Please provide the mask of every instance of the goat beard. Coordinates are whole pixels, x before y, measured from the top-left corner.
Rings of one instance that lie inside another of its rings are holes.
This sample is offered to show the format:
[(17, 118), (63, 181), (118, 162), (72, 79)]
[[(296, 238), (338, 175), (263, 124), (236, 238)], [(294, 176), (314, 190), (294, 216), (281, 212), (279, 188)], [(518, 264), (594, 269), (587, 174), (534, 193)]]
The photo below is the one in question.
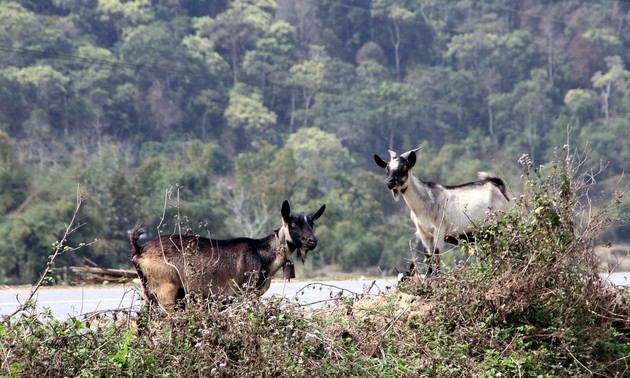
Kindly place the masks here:
[(298, 248), (296, 252), (297, 252), (297, 256), (302, 262), (304, 265), (307, 254), (310, 250), (308, 248), (304, 247), (302, 248)]
[(391, 192), (395, 201), (397, 201), (399, 200), (400, 192), (398, 189), (392, 189)]

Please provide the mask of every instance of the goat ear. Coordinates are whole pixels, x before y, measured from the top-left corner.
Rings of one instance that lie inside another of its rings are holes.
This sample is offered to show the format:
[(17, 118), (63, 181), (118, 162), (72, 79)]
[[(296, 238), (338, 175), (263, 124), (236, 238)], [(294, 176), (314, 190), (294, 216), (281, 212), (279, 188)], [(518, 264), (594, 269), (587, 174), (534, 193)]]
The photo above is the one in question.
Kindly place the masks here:
[(411, 150), (413, 151), (409, 151), (407, 159), (408, 165), (408, 169), (410, 169), (415, 165), (416, 161), (416, 155), (415, 151), (417, 150)]
[(291, 212), (289, 202), (286, 200), (285, 200), (282, 205), (281, 211), (282, 217), (286, 224), (287, 223), (288, 223), (290, 219), (290, 216)]
[(325, 203), (319, 210), (312, 215), (312, 219), (315, 220), (319, 218), (324, 212), (326, 207)]
[(375, 153), (374, 158), (374, 159), (376, 163), (379, 167), (383, 168), (387, 167), (387, 162), (386, 162), (381, 158), (377, 155)]

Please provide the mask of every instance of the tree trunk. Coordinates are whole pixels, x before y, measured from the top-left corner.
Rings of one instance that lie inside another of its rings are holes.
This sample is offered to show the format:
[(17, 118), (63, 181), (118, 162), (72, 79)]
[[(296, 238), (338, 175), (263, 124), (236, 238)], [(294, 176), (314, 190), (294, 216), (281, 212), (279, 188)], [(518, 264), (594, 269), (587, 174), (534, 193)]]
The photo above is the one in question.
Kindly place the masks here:
[(400, 32), (398, 22), (396, 19), (393, 19), (393, 31), (390, 27), (390, 35), (393, 47), (394, 47), (395, 61), (396, 70), (397, 76), (397, 80), (400, 82), (402, 78), (401, 74), (400, 61), (400, 52), (399, 52), (401, 40), (400, 36)]
[(604, 115), (607, 122), (609, 118), (609, 101), (608, 101), (610, 93), (611, 86), (611, 82), (607, 82), (602, 88), (600, 98), (601, 96), (601, 104), (602, 112)]

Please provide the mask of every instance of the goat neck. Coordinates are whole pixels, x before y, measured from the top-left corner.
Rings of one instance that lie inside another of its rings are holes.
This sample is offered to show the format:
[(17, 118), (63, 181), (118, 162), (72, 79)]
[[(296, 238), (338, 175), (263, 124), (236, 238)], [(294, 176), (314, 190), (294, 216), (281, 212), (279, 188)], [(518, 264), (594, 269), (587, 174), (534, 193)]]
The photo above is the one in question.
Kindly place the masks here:
[(292, 242), (286, 224), (283, 227), (275, 231), (270, 241), (270, 252), (269, 256), (263, 257), (269, 264), (267, 275), (268, 277), (272, 277), (286, 262), (290, 261), (291, 256), (296, 247)]
[(428, 210), (429, 204), (435, 203), (435, 193), (430, 190), (430, 185), (439, 185), (432, 183), (428, 183), (421, 181), (410, 172), (404, 186), (400, 188), (400, 192), (402, 195), (405, 202), (410, 209), (415, 209), (416, 214)]

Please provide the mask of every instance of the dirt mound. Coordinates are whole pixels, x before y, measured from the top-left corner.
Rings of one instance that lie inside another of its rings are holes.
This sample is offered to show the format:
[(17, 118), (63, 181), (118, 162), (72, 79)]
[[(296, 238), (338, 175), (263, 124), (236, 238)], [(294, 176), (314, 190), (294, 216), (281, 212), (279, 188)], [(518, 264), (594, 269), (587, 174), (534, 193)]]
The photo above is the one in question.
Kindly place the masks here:
[(384, 294), (372, 295), (366, 294), (359, 300), (353, 304), (351, 311), (349, 315), (357, 319), (368, 319), (373, 321), (380, 320), (387, 320), (391, 319), (392, 315), (409, 319), (418, 320), (422, 320), (432, 314), (432, 306), (430, 302), (420, 297), (406, 294), (396, 290)]

